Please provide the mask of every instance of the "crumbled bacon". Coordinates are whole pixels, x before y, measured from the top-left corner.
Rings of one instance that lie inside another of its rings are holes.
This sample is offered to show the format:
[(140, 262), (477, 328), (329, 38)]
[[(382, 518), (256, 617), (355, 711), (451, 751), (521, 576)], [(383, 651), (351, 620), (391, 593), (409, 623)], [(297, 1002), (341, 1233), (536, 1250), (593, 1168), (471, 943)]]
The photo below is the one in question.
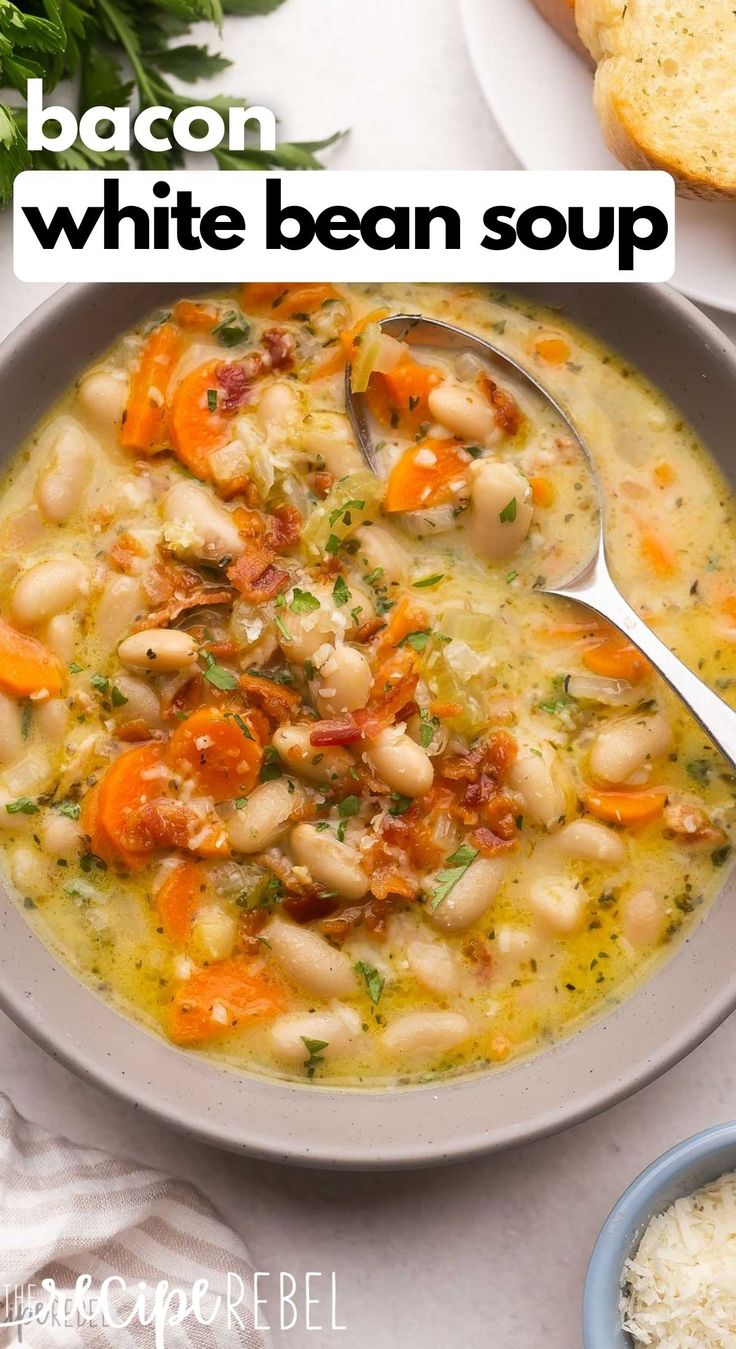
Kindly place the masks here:
[(251, 353), (241, 361), (218, 364), (215, 373), (220, 392), (218, 403), (219, 410), (223, 412), (233, 412), (251, 401), (254, 382), (265, 373), (265, 364), (262, 357), (256, 353)]
[(726, 841), (727, 835), (719, 826), (715, 826), (703, 808), (691, 802), (669, 803), (665, 808), (663, 816), (666, 836), (675, 838), (680, 842), (695, 845), (707, 844), (712, 847), (722, 844)]
[(266, 677), (246, 673), (240, 676), (240, 688), (248, 703), (253, 702), (269, 717), (279, 724), (292, 717), (301, 704), (301, 695), (295, 690)]
[(329, 895), (315, 886), (303, 893), (287, 895), (283, 900), (281, 906), (284, 911), (299, 924), (306, 924), (319, 919), (323, 919), (336, 912), (339, 907), (339, 901), (334, 894)]
[(126, 723), (118, 729), (116, 733), (118, 739), (127, 742), (142, 742), (152, 739), (152, 734), (150, 730), (142, 719), (135, 719)]
[(308, 475), (308, 483), (313, 493), (318, 497), (322, 499), (326, 497), (334, 483), (335, 479), (333, 475), (326, 471), (316, 471)]
[(107, 553), (107, 561), (112, 568), (125, 574), (131, 574), (140, 558), (145, 556), (145, 551), (139, 540), (135, 539), (130, 533), (124, 532), (118, 536)]
[(346, 940), (358, 926), (362, 924), (364, 916), (364, 906), (350, 906), (333, 917), (329, 917), (322, 921), (320, 925), (321, 931), (333, 941), (342, 942)]
[(394, 866), (377, 867), (371, 874), (370, 881), (370, 891), (377, 900), (385, 900), (390, 897), (412, 901), (416, 896), (418, 888)]
[(293, 334), (282, 329), (272, 328), (263, 332), (262, 341), (270, 357), (272, 368), (276, 370), (283, 370), (293, 367), (296, 347), (296, 342)]
[(203, 582), (201, 575), (194, 569), (164, 562), (157, 564), (146, 573), (143, 584), (148, 600), (154, 608), (134, 625), (134, 630), (168, 626), (173, 623), (184, 613), (195, 608), (232, 604), (234, 596), (233, 588)]
[(298, 544), (300, 540), (302, 531), (302, 517), (298, 509), (294, 505), (285, 504), (277, 507), (274, 511), (266, 520), (266, 537), (268, 545), (276, 551), (281, 552)]
[(310, 743), (315, 747), (320, 747), (351, 744), (361, 738), (362, 733), (353, 715), (348, 715), (330, 720), (324, 720), (317, 723), (310, 736)]
[(507, 436), (512, 436), (517, 433), (524, 419), (524, 415), (516, 401), (509, 392), (499, 387), (484, 371), (479, 374), (477, 383), (481, 392), (494, 409), (497, 425)]
[(136, 852), (165, 847), (187, 848), (189, 839), (191, 819), (189, 810), (181, 803), (165, 797), (158, 797), (137, 806), (129, 812), (121, 833), (121, 843), (124, 848)]
[(274, 564), (271, 552), (265, 547), (258, 547), (241, 556), (228, 570), (228, 578), (247, 601), (254, 604), (260, 604), (272, 599), (283, 590), (287, 588), (290, 580), (289, 573)]
[(476, 966), (476, 974), (480, 981), (486, 982), (490, 979), (493, 969), (493, 959), (487, 943), (478, 937), (470, 937), (465, 940), (462, 947), (463, 955)]

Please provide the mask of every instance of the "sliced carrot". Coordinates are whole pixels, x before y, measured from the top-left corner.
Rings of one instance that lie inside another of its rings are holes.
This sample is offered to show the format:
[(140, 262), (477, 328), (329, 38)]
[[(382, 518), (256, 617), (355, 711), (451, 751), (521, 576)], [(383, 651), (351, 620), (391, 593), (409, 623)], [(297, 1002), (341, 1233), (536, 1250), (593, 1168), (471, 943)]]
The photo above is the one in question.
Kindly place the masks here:
[(232, 957), (209, 967), (198, 970), (177, 990), (172, 1003), (169, 1030), (172, 1041), (180, 1045), (193, 1045), (225, 1035), (245, 1020), (272, 1018), (284, 1010), (284, 999), (280, 989), (252, 961), (239, 957)]
[[(452, 439), (423, 441), (407, 450), (394, 466), (388, 478), (384, 506), (385, 512), (416, 511), (447, 502), (457, 497), (456, 484), (463, 484), (467, 477), (469, 461), (467, 453), (459, 443)], [(422, 462), (425, 457), (429, 462)]]
[(547, 477), (541, 476), (532, 476), (529, 480), (532, 491), (532, 498), (535, 505), (543, 508), (550, 507), (554, 502), (556, 495), (555, 489), (553, 484)]
[(312, 371), (309, 381), (314, 381), (331, 376), (338, 373), (344, 369), (348, 361), (354, 359), (356, 351), (356, 343), (365, 328), (372, 324), (376, 324), (388, 316), (389, 311), (383, 307), (372, 311), (361, 318), (350, 328), (343, 331), (340, 335), (339, 342), (322, 364)]
[(385, 425), (400, 429), (407, 435), (414, 435), (422, 425), (431, 420), (428, 399), (431, 390), (443, 382), (444, 376), (440, 370), (405, 357), (388, 373), (375, 372), (371, 376), (366, 396), (367, 405), (375, 417)]
[(169, 743), (167, 757), (173, 768), (193, 777), (202, 793), (218, 802), (235, 799), (247, 794), (256, 783), (262, 759), (262, 748), (255, 738), (246, 718), (242, 716), (230, 716), (213, 707), (203, 707), (179, 724)]
[(562, 338), (550, 335), (537, 338), (534, 343), (534, 351), (545, 361), (550, 364), (557, 365), (563, 364), (570, 359), (571, 351), (567, 342)]
[(586, 793), (585, 799), (588, 809), (598, 818), (607, 822), (628, 825), (644, 824), (654, 819), (662, 813), (668, 796), (668, 790), (664, 787), (651, 787), (639, 790), (599, 791), (589, 789)]
[(112, 763), (99, 783), (96, 800), (92, 802), (88, 811), (87, 830), (90, 834), (93, 852), (108, 861), (121, 861), (132, 871), (146, 865), (149, 849), (130, 849), (122, 842), (128, 815), (145, 800), (159, 794), (161, 780), (156, 771), (163, 763), (163, 751), (160, 742), (147, 742), (125, 752)]
[(654, 466), (653, 475), (657, 484), (661, 488), (665, 488), (673, 485), (677, 481), (677, 476), (672, 466), (666, 461), (661, 461)]
[(641, 682), (650, 672), (649, 663), (636, 648), (623, 637), (615, 635), (589, 647), (584, 651), (582, 659), (587, 668), (596, 674), (612, 678), (626, 680), (633, 684)]
[(214, 306), (193, 302), (186, 299), (178, 302), (173, 311), (173, 321), (179, 326), (187, 329), (211, 331), (217, 323), (218, 314)]
[(330, 283), (315, 283), (295, 285), (286, 285), (282, 283), (248, 283), (241, 287), (240, 302), (245, 311), (252, 314), (271, 314), (278, 319), (297, 317), (301, 315), (308, 316), (314, 313), (327, 301), (339, 298), (338, 293)]
[(25, 698), (46, 690), (51, 697), (56, 696), (62, 691), (62, 676), (59, 664), (49, 649), (37, 639), (19, 631), (0, 618), (0, 690), (16, 697)]
[(641, 548), (645, 557), (650, 563), (658, 576), (665, 577), (672, 575), (677, 570), (676, 553), (666, 538), (659, 532), (652, 530), (646, 530), (641, 537)]
[(429, 617), (427, 611), (414, 603), (410, 597), (403, 596), (398, 602), (392, 612), (387, 625), (381, 636), (377, 649), (377, 655), (379, 660), (393, 652), (411, 632), (426, 631), (429, 625)]
[(165, 404), (174, 368), (181, 351), (181, 337), (172, 324), (164, 323), (154, 330), (143, 349), (138, 368), (131, 377), (130, 390), (121, 437), (123, 447), (141, 452), (154, 452), (164, 447)]
[(211, 477), (209, 463), (210, 455), (227, 443), (229, 436), (229, 419), (219, 408), (219, 387), (216, 374), (220, 361), (214, 360), (194, 369), (178, 384), (171, 401), (168, 422), (172, 447), (178, 459), (198, 478), (205, 481)]
[(178, 864), (167, 876), (157, 894), (156, 901), (161, 923), (168, 938), (182, 946), (187, 938), (193, 917), (200, 903), (201, 897), (202, 874), (199, 866), (194, 862), (186, 860)]

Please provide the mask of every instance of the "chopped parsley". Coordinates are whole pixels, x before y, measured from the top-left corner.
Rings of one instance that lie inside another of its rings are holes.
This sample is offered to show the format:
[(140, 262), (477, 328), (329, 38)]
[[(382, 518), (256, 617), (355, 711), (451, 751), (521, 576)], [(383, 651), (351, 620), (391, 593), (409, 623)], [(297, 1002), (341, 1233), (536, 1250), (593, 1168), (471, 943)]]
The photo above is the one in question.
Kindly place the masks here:
[(225, 714), (226, 718), (232, 719), (238, 727), (243, 735), (248, 740), (253, 741), (254, 737), (248, 725), (244, 719), (240, 714), (233, 712), (229, 712)]
[(306, 1048), (309, 1057), (303, 1063), (308, 1078), (313, 1079), (316, 1069), (325, 1061), (320, 1052), (329, 1046), (329, 1042), (302, 1036), (301, 1038)]
[(39, 813), (39, 806), (35, 801), (28, 797), (22, 796), (11, 802), (6, 802), (6, 812), (12, 815), (16, 814), (33, 815)]
[(113, 707), (120, 707), (128, 703), (128, 699), (116, 685), (114, 685), (111, 690), (111, 703)]
[(344, 841), (348, 820), (358, 815), (361, 805), (360, 798), (356, 795), (349, 795), (339, 802), (338, 812), (340, 819), (337, 831), (338, 840)]
[(235, 674), (217, 663), (211, 653), (205, 651), (202, 655), (205, 665), (204, 676), (214, 687), (222, 691), (232, 691), (238, 687), (238, 680)]
[(79, 820), (81, 813), (81, 807), (79, 803), (67, 800), (55, 804), (54, 809), (60, 814), (73, 820)]
[(413, 588), (423, 589), (426, 588), (430, 588), (438, 584), (444, 577), (444, 573), (436, 573), (413, 583)]
[(250, 334), (250, 326), (239, 319), (238, 315), (232, 310), (212, 331), (213, 335), (217, 337), (221, 345), (231, 347), (247, 340)]
[(267, 782), (279, 778), (282, 774), (281, 760), (277, 750), (273, 745), (267, 745), (264, 750), (262, 762), (259, 775), (260, 782)]
[(342, 541), (338, 536), (331, 532), (325, 546), (325, 548), (327, 553), (334, 556), (338, 553), (342, 543)]
[(420, 654), (425, 649), (431, 635), (430, 630), (417, 630), (406, 635), (399, 643), (400, 646), (408, 645)]
[(334, 599), (337, 606), (341, 607), (348, 603), (351, 597), (351, 593), (346, 581), (342, 575), (338, 575), (335, 580), (332, 593)]
[(433, 913), (465, 873), (478, 855), (478, 851), (467, 844), (463, 844), (447, 859), (447, 863), (436, 875), (436, 883), (430, 899), (430, 908)]
[(289, 606), (290, 610), (295, 613), (310, 613), (315, 611), (320, 608), (320, 602), (316, 596), (309, 592), (295, 587), (293, 591), (293, 597)]
[(101, 694), (106, 694), (109, 689), (109, 679), (99, 674), (93, 674), (90, 679), (90, 683), (93, 688)]
[(431, 743), (434, 736), (440, 725), (439, 719), (431, 714), (427, 708), (420, 709), (420, 739), (422, 748), (427, 749)]
[(398, 817), (406, 813), (412, 803), (412, 798), (401, 794), (397, 792), (391, 792), (389, 799), (388, 813), (393, 817)]
[(516, 497), (512, 497), (500, 513), (499, 520), (503, 523), (511, 523), (516, 520), (517, 512), (517, 502)]
[(365, 962), (361, 960), (356, 963), (354, 967), (355, 971), (363, 978), (371, 1002), (376, 1006), (379, 1002), (385, 985), (385, 981), (376, 968), (369, 965)]
[(218, 406), (218, 390), (209, 388), (207, 391), (207, 406), (209, 411), (212, 412), (216, 411)]

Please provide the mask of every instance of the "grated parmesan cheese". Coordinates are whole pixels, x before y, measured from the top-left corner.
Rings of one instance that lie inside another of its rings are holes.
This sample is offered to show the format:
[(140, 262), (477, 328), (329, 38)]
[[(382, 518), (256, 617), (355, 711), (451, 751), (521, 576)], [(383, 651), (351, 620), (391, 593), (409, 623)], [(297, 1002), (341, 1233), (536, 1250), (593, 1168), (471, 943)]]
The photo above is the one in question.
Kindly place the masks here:
[(622, 1325), (637, 1344), (668, 1349), (732, 1349), (736, 1342), (736, 1173), (731, 1173), (679, 1200), (651, 1220), (635, 1254), (624, 1266), (621, 1302)]

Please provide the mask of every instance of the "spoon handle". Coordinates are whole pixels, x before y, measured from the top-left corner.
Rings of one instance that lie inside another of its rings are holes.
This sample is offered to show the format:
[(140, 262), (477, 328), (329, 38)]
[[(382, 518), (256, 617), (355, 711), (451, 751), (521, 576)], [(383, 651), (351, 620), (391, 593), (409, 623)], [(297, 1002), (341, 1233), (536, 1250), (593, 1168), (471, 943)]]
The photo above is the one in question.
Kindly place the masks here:
[(652, 665), (673, 689), (732, 768), (736, 773), (736, 712), (676, 656), (644, 622), (620, 593), (612, 579), (607, 564), (602, 543), (597, 555), (585, 573), (560, 589), (550, 589), (546, 592), (581, 602), (617, 627), (648, 659)]

